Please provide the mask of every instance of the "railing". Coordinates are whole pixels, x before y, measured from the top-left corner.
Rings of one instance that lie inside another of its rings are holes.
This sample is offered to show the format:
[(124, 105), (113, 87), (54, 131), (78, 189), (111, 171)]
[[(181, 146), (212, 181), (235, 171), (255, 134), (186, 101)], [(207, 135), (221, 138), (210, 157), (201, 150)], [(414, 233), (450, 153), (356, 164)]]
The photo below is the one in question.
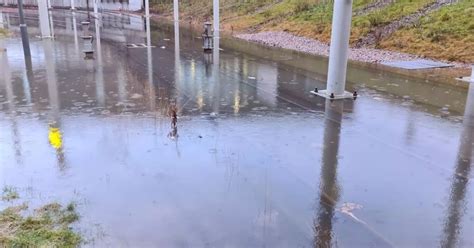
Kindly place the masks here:
[[(139, 10), (143, 8), (143, 1), (141, 0), (116, 1), (113, 0), (99, 0), (99, 8), (105, 10), (118, 10), (135, 11)], [(70, 0), (50, 0), (52, 8), (70, 8), (71, 4)], [(83, 9), (87, 9), (87, 1), (89, 1), (89, 8), (92, 9), (94, 0), (74, 0), (75, 8)], [(17, 0), (0, 0), (0, 6), (17, 6)], [(37, 0), (23, 0), (24, 6), (37, 6)]]

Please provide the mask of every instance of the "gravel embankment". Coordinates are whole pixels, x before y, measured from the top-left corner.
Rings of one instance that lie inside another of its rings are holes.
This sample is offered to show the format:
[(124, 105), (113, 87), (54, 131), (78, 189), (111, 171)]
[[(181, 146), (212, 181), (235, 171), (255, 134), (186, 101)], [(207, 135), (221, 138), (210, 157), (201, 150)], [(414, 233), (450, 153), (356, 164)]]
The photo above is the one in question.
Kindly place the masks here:
[[(255, 42), (269, 46), (295, 50), (307, 53), (326, 56), (329, 56), (329, 45), (312, 39), (297, 36), (284, 32), (260, 32), (262, 33), (250, 34), (239, 34), (235, 37), (245, 40)], [(420, 58), (417, 56), (404, 53), (388, 51), (384, 50), (367, 48), (351, 48), (349, 55), (350, 60), (374, 63), (397, 61), (401, 60), (406, 61), (414, 60)]]

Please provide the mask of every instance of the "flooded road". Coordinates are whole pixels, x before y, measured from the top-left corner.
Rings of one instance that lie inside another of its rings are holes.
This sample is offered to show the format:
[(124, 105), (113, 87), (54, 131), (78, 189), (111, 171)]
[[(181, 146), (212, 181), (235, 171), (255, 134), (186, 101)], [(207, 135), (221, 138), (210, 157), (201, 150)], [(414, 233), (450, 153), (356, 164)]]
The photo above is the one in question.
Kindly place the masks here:
[[(33, 58), (25, 63), (20, 40), (15, 37), (1, 40), (8, 52), (0, 52), (0, 183), (19, 188), (20, 200), (39, 205), (49, 201), (77, 202), (81, 218), (77, 228), (88, 242), (85, 247), (466, 247), (474, 247), (474, 208), (472, 200), (474, 115), (474, 86), (466, 89), (384, 72), (354, 64), (349, 66), (348, 91), (357, 90), (361, 96), (356, 100), (330, 102), (313, 96), (308, 92), (316, 87), (325, 88), (326, 60), (286, 51), (270, 49), (240, 41), (225, 39), (220, 40), (221, 49), (204, 55), (199, 33), (153, 21), (148, 35), (145, 21), (140, 17), (110, 14), (104, 15), (90, 28), (94, 36), (94, 59), (84, 59), (79, 23), (87, 17), (82, 13), (56, 12), (54, 17), (56, 40), (33, 38), (39, 32), (34, 15), (28, 22)], [(13, 31), (18, 30), (16, 13), (4, 13), (2, 17)], [(177, 108), (177, 129), (172, 127), (169, 109)], [(143, 48), (126, 48), (131, 43), (154, 46)], [(11, 203), (0, 202), (0, 208)]]

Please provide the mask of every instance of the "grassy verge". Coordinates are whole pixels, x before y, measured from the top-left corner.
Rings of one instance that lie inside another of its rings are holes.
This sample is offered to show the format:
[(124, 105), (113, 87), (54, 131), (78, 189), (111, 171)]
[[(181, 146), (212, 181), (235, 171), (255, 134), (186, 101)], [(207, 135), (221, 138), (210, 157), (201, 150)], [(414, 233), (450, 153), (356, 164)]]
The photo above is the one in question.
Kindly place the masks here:
[[(297, 35), (311, 38), (326, 42), (330, 41), (333, 1), (330, 0), (221, 0), (221, 25), (223, 29), (241, 32), (278, 31), (286, 31)], [(390, 50), (406, 52), (437, 59), (466, 62), (474, 62), (473, 48), (474, 41), (474, 0), (460, 0), (442, 8), (424, 17), (412, 27), (405, 28), (397, 31), (389, 37), (377, 44), (377, 47)], [(366, 7), (375, 3), (375, 0), (354, 0), (353, 9), (360, 14), (353, 17), (351, 42), (355, 42), (376, 28), (397, 20), (414, 13), (434, 2), (436, 0), (402, 0), (392, 1), (379, 8), (373, 8), (364, 13), (359, 13)], [(191, 19), (198, 22), (212, 18), (212, 1), (202, 0), (194, 0), (190, 1), (180, 1), (180, 11), (182, 15), (182, 20)], [(156, 0), (153, 6), (163, 13), (172, 14), (172, 0)]]
[(474, 62), (474, 32), (474, 1), (468, 0), (462, 0), (455, 4), (447, 6), (422, 18), (418, 24), (414, 27), (399, 30), (385, 40), (381, 42), (381, 48), (406, 52), (430, 57), (440, 59), (446, 59), (451, 61)]
[[(25, 203), (12, 207), (8, 207), (0, 212), (0, 247), (62, 247), (69, 248), (78, 247), (81, 242), (81, 236), (73, 231), (70, 226), (79, 219), (79, 215), (77, 214), (75, 205), (71, 203), (64, 207), (57, 203), (53, 203), (45, 205), (31, 212), (28, 209), (28, 205)], [(16, 195), (15, 199), (19, 198), (17, 192), (9, 189), (5, 195)], [(11, 197), (4, 199), (2, 194), (2, 200), (12, 200)]]

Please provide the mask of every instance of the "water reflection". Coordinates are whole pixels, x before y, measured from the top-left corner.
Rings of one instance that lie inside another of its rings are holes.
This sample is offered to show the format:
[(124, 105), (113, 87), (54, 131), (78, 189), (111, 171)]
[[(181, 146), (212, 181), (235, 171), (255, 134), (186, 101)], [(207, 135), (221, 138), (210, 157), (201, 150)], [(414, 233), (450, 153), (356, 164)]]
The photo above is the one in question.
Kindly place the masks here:
[(11, 122), (11, 126), (13, 145), (16, 162), (18, 164), (22, 164), (22, 151), (20, 135), (16, 118), (17, 114), (15, 108), (16, 96), (14, 96), (13, 90), (11, 72), (7, 52), (0, 52), (1, 60), (3, 65), (0, 69), (1, 74), (3, 77), (3, 81), (5, 86), (6, 96), (8, 103), (8, 111)]
[(48, 122), (48, 139), (51, 146), (56, 152), (57, 162), (61, 171), (66, 167), (66, 162), (63, 145), (63, 135), (61, 130), (60, 109), (60, 102), (58, 90), (55, 56), (53, 49), (54, 41), (50, 40), (43, 40), (42, 43), (44, 51), (44, 58), (45, 60), (48, 89), (49, 104), (50, 108)]
[(95, 76), (96, 76), (95, 80), (96, 84), (96, 95), (98, 104), (101, 108), (105, 107), (105, 90), (104, 85), (103, 64), (102, 52), (101, 39), (101, 35), (100, 24), (101, 16), (99, 16), (99, 17), (95, 19), (95, 29), (96, 51), (97, 56), (96, 63), (96, 71)]
[(458, 240), (462, 229), (463, 216), (465, 215), (467, 200), (472, 200), (472, 197), (466, 198), (470, 176), (473, 164), (474, 122), (474, 84), (471, 82), (469, 89), (464, 116), (459, 149), (457, 157), (457, 161), (454, 173), (450, 190), (449, 203), (446, 218), (444, 222), (443, 237), (441, 241), (441, 247), (446, 248), (457, 247), (467, 245), (460, 243), (464, 240)]
[(344, 101), (332, 101), (326, 99), (324, 128), (323, 149), (321, 168), (321, 176), (319, 189), (320, 191), (319, 205), (314, 223), (315, 236), (314, 243), (314, 247), (331, 247), (334, 241), (333, 238), (333, 225), (332, 223), (335, 212), (335, 208), (339, 198), (340, 187), (337, 181), (337, 176), (338, 158), (341, 126)]
[[(1, 92), (12, 105), (23, 91), (28, 103), (27, 85), (31, 84), (34, 108), (4, 104), (6, 119), (0, 125), (12, 127), (13, 143), (20, 144), (20, 132), (24, 152), (16, 145), (25, 162), (44, 160), (36, 163), (45, 167), (61, 160), (60, 156), (45, 156), (38, 152), (35, 133), (39, 133), (41, 142), (51, 144), (45, 148), (60, 155), (66, 151), (69, 177), (67, 181), (57, 180), (51, 170), (41, 170), (52, 180), (36, 188), (47, 189), (53, 185), (82, 189), (92, 203), (84, 207), (84, 216), (106, 225), (106, 229), (114, 240), (124, 232), (124, 241), (144, 247), (150, 243), (169, 245), (178, 240), (185, 240), (192, 247), (194, 241), (180, 235), (197, 224), (202, 233), (213, 233), (218, 229), (233, 227), (217, 239), (226, 241), (209, 241), (210, 246), (235, 246), (254, 247), (263, 242), (270, 246), (305, 247), (312, 245), (319, 247), (335, 246), (336, 236), (347, 242), (373, 239), (372, 234), (357, 223), (346, 223), (347, 218), (336, 209), (336, 203), (348, 200), (369, 206), (367, 212), (360, 210), (361, 219), (396, 241), (416, 244), (420, 231), (410, 229), (410, 237), (397, 238), (398, 228), (407, 224), (378, 223), (380, 215), (400, 217), (418, 222), (428, 230), (429, 247), (434, 241), (447, 246), (462, 238), (459, 233), (460, 223), (469, 217), (461, 211), (465, 206), (460, 188), (471, 189), (457, 176), (453, 181), (452, 206), (446, 215), (446, 230), (441, 230), (442, 210), (436, 209), (421, 218), (409, 211), (398, 211), (377, 196), (395, 193), (396, 204), (410, 210), (419, 208), (419, 196), (423, 195), (423, 204), (431, 206), (449, 185), (423, 161), (403, 154), (400, 150), (413, 148), (427, 153), (450, 137), (443, 130), (450, 129), (457, 133), (458, 124), (436, 118), (416, 108), (407, 108), (388, 95), (376, 94), (380, 102), (366, 96), (357, 101), (362, 111), (343, 120), (345, 133), (341, 134), (342, 111), (351, 107), (348, 102), (326, 102), (324, 122), (315, 117), (321, 114), (324, 102), (304, 94), (319, 83), (318, 76), (281, 63), (258, 58), (247, 53), (238, 53), (228, 47), (210, 54), (207, 61), (199, 42), (188, 39), (188, 32), (176, 30), (176, 44), (156, 37), (172, 37), (173, 27), (163, 32), (146, 19), (146, 49), (126, 49), (121, 41), (139, 40), (137, 34), (95, 24), (95, 60), (84, 61), (73, 49), (75, 45), (70, 37), (64, 40), (58, 28), (53, 53), (43, 60), (41, 53), (32, 59), (35, 67), (47, 66), (47, 74), (37, 68), (33, 84), (19, 68), (23, 66), (16, 58), (1, 63), (11, 66), (13, 80), (8, 79), (7, 90)], [(410, 136), (426, 135), (434, 140), (432, 144), (416, 138), (405, 143), (404, 114), (394, 122), (386, 122), (384, 112), (406, 112), (416, 117), (411, 123), (423, 122)], [(123, 201), (123, 184), (131, 199), (123, 211), (124, 221), (95, 205), (114, 206)], [(179, 149), (177, 139), (179, 129), (170, 127), (169, 98), (180, 99)], [(163, 235), (152, 236), (123, 229), (116, 221), (135, 223), (150, 230), (159, 230)], [(404, 149), (392, 149), (359, 133), (368, 127), (374, 136), (395, 137), (390, 142)], [(425, 195), (406, 194), (424, 178), (435, 181)], [(388, 170), (397, 174), (408, 185), (387, 185), (382, 181)], [(443, 147), (444, 154), (428, 159), (433, 160), (440, 157), (451, 164), (450, 156), (455, 154), (450, 147)], [(102, 184), (103, 175), (107, 175), (107, 187), (85, 188), (83, 182)], [(314, 174), (320, 178), (316, 211), (312, 206), (315, 196)], [(12, 153), (9, 157), (0, 156), (0, 164), (16, 164)], [(41, 112), (47, 107), (50, 125), (46, 131)], [(381, 153), (373, 155), (378, 164), (361, 157), (375, 150)], [(232, 169), (232, 183), (222, 179), (223, 171)], [(4, 178), (19, 178), (18, 170), (11, 170)], [(164, 132), (157, 132), (156, 119), (162, 120)], [(155, 108), (162, 110), (163, 116), (153, 119)], [(262, 200), (265, 204), (264, 218), (255, 217), (262, 209)], [(258, 234), (261, 220), (264, 227), (264, 237)], [(350, 176), (357, 170), (365, 170), (355, 178)], [(155, 45), (166, 48), (151, 49), (152, 37)], [(50, 104), (40, 104), (50, 94)], [(219, 118), (209, 118), (211, 112), (219, 113)], [(8, 74), (2, 65), (0, 78)], [(444, 231), (446, 235), (441, 242), (437, 236)], [(122, 103), (134, 107), (117, 109)], [(422, 224), (424, 218), (437, 225)], [(321, 161), (321, 168), (314, 167), (314, 161)], [(24, 116), (9, 114), (16, 109)], [(10, 43), (9, 50), (14, 51), (16, 44)], [(337, 156), (352, 157), (350, 162)], [(11, 125), (16, 121), (23, 130)], [(155, 84), (158, 100), (155, 106)], [(169, 199), (166, 194), (174, 196), (177, 200)], [(345, 166), (353, 162), (359, 166)], [(54, 69), (47, 63), (55, 63)], [(347, 229), (350, 235), (342, 235)]]
[(150, 18), (148, 14), (148, 16), (146, 16), (146, 30), (147, 52), (147, 64), (148, 74), (148, 85), (149, 105), (150, 111), (154, 112), (156, 111), (156, 107), (155, 90), (153, 79), (153, 56), (152, 52), (151, 31)]
[(181, 73), (182, 67), (181, 69), (180, 47), (180, 31), (179, 22), (175, 21), (174, 24), (174, 59), (175, 63), (174, 66), (175, 70), (174, 73), (175, 81), (176, 93), (172, 100), (171, 98), (172, 105), (176, 104), (177, 110), (179, 114), (182, 109), (183, 105), (183, 103), (181, 102), (181, 98), (176, 94), (181, 94), (183, 90), (182, 87), (181, 77)]
[(0, 28), (5, 29), (6, 27), (6, 20), (3, 19), (5, 19), (4, 17), (4, 13), (0, 12)]
[(214, 44), (214, 47), (212, 52), (213, 56), (212, 84), (213, 85), (212, 90), (212, 94), (211, 98), (214, 100), (212, 101), (213, 111), (212, 116), (216, 116), (219, 114), (220, 102), (221, 98), (220, 93), (220, 85), (221, 87), (220, 80), (220, 40), (218, 36), (218, 34), (214, 34), (213, 40)]
[[(76, 53), (79, 53), (79, 46), (78, 37), (77, 26), (76, 13), (74, 12), (72, 12), (72, 22), (73, 34), (75, 47)], [(75, 0), (70, 0), (73, 1)], [(68, 17), (67, 19), (69, 19)]]
[(26, 102), (27, 106), (31, 106), (32, 102), (31, 90), (30, 86), (34, 79), (34, 75), (33, 71), (32, 62), (31, 56), (27, 56), (23, 58), (25, 59), (25, 68), (23, 78), (23, 89)]

